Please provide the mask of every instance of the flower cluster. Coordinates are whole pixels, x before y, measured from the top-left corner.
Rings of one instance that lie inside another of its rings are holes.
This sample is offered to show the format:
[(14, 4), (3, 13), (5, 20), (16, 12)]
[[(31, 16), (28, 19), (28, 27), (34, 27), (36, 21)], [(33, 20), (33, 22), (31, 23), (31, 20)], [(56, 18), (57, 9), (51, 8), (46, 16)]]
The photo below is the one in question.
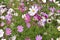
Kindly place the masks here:
[[(10, 7), (9, 6), (2, 3), (0, 5), (0, 39), (3, 40), (56, 40), (54, 39), (59, 40), (60, 40), (60, 8), (59, 10), (60, 6), (59, 1), (53, 0), (47, 0), (49, 1), (45, 0), (40, 0), (42, 1), (38, 0), (35, 0), (37, 1), (35, 2), (36, 1), (34, 0), (18, 0), (18, 2), (19, 3), (16, 2), (17, 3), (13, 5), (20, 4), (17, 6), (17, 9), (14, 8), (14, 6)], [(13, 3), (13, 0), (9, 0), (12, 2)], [(38, 2), (39, 3), (35, 3), (37, 2)], [(10, 2), (11, 5), (10, 6), (12, 5)], [(52, 3), (52, 7), (51, 5)], [(57, 8), (58, 6), (58, 10)], [(55, 36), (57, 37), (54, 37)]]

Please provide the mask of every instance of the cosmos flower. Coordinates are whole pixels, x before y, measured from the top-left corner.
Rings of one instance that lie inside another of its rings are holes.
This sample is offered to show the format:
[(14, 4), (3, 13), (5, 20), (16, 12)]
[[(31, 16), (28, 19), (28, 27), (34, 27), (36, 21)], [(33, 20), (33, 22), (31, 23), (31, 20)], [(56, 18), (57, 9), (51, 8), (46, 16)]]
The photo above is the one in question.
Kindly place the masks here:
[(54, 38), (51, 38), (51, 40), (54, 40)]
[(60, 13), (60, 10), (57, 10), (57, 13)]
[(7, 6), (5, 5), (0, 5), (0, 8)]
[(36, 38), (36, 40), (42, 40), (42, 36), (41, 35), (37, 35)]
[(3, 37), (4, 33), (4, 32), (1, 28), (0, 30), (0, 38)]
[(48, 18), (48, 14), (47, 14), (43, 12), (39, 13), (44, 16), (46, 18)]
[(0, 10), (1, 14), (2, 14), (7, 11), (7, 8), (0, 8)]
[(11, 21), (12, 15), (11, 14), (7, 14), (5, 17), (6, 20)]
[(17, 26), (17, 31), (19, 32), (23, 32), (23, 26)]
[(28, 9), (31, 10), (27, 13), (31, 16), (34, 16), (38, 11), (38, 10), (37, 6), (31, 6), (33, 7)]
[(17, 16), (18, 16), (18, 13), (15, 13), (12, 15)]
[(26, 23), (27, 28), (30, 28), (31, 24), (30, 23)]
[(43, 3), (46, 3), (46, 0), (42, 0)]
[(0, 39), (3, 40), (7, 40), (5, 39)]
[(5, 16), (0, 16), (0, 17), (3, 21), (5, 18)]
[(57, 18), (57, 23), (60, 24), (60, 20), (58, 19)]
[(51, 23), (52, 19), (47, 19), (47, 23)]
[(27, 8), (25, 6), (23, 2), (22, 2), (18, 8), (21, 12), (27, 11), (26, 10)]
[(0, 26), (2, 27), (6, 24), (4, 22), (1, 22)]
[(13, 12), (14, 11), (11, 7), (8, 11), (9, 12)]
[(6, 35), (11, 35), (12, 30), (10, 28), (6, 28)]
[(29, 14), (25, 14), (21, 16), (23, 17), (21, 18), (24, 18), (25, 22), (28, 23), (30, 22), (30, 15)]
[(55, 10), (55, 8), (54, 7), (50, 7), (49, 9), (53, 14)]
[(37, 14), (33, 17), (35, 18), (33, 19), (38, 21), (42, 19), (40, 15)]
[(16, 35), (15, 35), (11, 37), (10, 36), (9, 40), (16, 40)]
[(43, 16), (42, 18), (39, 22), (38, 20), (38, 25), (41, 26), (45, 26), (46, 20), (45, 16), (44, 18)]
[(58, 4), (56, 5), (60, 6), (60, 2), (58, 1), (56, 1), (55, 4)]
[(60, 31), (60, 26), (59, 27), (58, 25), (57, 30)]
[(48, 0), (51, 2), (56, 2), (56, 0)]
[(56, 40), (60, 40), (60, 37), (56, 39)]

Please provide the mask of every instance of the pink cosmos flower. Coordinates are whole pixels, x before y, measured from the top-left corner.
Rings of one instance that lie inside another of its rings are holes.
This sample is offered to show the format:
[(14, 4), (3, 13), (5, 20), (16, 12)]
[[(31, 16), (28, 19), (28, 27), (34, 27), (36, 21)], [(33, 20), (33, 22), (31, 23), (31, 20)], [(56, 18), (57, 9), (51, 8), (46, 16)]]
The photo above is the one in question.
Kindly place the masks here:
[(57, 13), (60, 13), (60, 10), (57, 10)]
[(25, 22), (28, 23), (30, 22), (30, 15), (28, 14), (26, 14), (25, 18)]
[(11, 35), (12, 30), (10, 28), (6, 28), (6, 35)]
[(11, 20), (9, 21), (10, 20), (6, 20), (6, 24), (9, 24), (7, 25), (11, 24)]
[(37, 35), (36, 38), (36, 40), (42, 40), (42, 36), (41, 35)]
[(12, 15), (11, 14), (7, 14), (5, 17), (6, 20), (10, 21), (12, 17)]
[(23, 32), (23, 26), (17, 26), (17, 31), (19, 32)]
[(43, 12), (40, 13), (46, 18), (48, 18), (48, 14), (47, 14)]
[(25, 5), (23, 4), (25, 3), (21, 3), (21, 5), (17, 8), (22, 12), (24, 12), (26, 9)]
[(22, 6), (24, 6), (24, 3), (22, 2), (19, 4)]
[(54, 13), (55, 9), (54, 7), (50, 7), (49, 10)]

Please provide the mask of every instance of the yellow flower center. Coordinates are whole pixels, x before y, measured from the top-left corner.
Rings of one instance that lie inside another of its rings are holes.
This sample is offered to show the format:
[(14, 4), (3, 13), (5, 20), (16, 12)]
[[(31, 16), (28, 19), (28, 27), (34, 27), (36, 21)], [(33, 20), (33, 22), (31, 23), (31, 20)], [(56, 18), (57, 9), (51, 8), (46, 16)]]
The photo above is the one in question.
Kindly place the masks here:
[(36, 11), (32, 9), (32, 12), (34, 12)]

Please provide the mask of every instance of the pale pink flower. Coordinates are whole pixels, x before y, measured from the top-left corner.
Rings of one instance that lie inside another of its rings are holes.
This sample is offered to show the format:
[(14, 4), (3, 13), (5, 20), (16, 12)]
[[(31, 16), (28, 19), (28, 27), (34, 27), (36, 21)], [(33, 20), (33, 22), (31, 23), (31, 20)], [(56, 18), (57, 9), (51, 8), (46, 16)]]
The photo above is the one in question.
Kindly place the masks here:
[(54, 13), (55, 9), (54, 7), (50, 7), (49, 10)]
[(10, 21), (12, 17), (12, 15), (11, 14), (7, 14), (5, 17), (6, 20)]
[(7, 25), (11, 24), (11, 20), (9, 21), (10, 20), (6, 20), (6, 24), (9, 24)]
[(10, 28), (6, 28), (6, 35), (11, 35), (12, 30)]
[(41, 35), (37, 35), (36, 38), (36, 40), (42, 40), (42, 36)]
[(23, 32), (23, 26), (17, 26), (17, 31), (19, 32)]

